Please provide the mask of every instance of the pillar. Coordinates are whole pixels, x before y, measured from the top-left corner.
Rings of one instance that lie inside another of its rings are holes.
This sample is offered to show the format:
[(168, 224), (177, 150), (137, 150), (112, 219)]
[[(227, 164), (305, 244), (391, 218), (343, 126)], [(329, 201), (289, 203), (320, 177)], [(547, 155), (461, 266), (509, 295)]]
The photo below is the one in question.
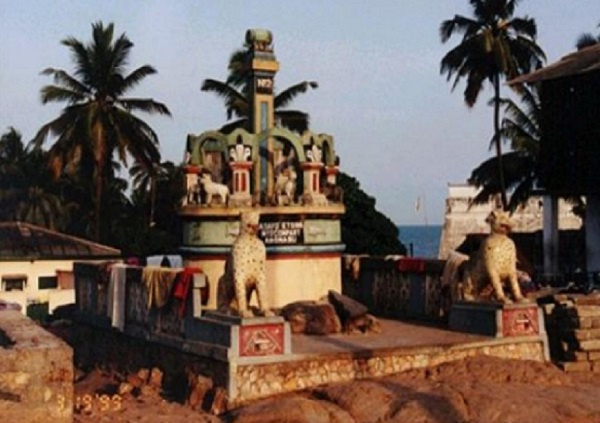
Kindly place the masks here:
[(558, 265), (559, 237), (558, 216), (559, 212), (558, 205), (558, 197), (546, 193), (543, 197), (543, 265), (544, 277), (547, 279), (554, 279), (558, 274)]

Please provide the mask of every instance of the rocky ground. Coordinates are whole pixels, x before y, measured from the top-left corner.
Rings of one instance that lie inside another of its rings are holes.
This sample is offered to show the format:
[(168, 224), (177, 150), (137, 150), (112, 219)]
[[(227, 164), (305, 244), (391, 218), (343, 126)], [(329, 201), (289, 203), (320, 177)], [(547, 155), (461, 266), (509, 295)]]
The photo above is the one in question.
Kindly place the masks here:
[(534, 422), (555, 423), (585, 423), (600, 422), (600, 373), (565, 373), (549, 363), (507, 360), (485, 357), (476, 357), (427, 369), (415, 370), (383, 378), (328, 385), (312, 390), (264, 400), (227, 412), (219, 417), (193, 409), (188, 405), (171, 402), (164, 398), (157, 380), (148, 377), (147, 382), (140, 382), (138, 375), (121, 375), (95, 370), (85, 375), (80, 374), (75, 388), (79, 406), (74, 422), (179, 422), (235, 422), (239, 423), (298, 422), (316, 423), (341, 422), (486, 423)]

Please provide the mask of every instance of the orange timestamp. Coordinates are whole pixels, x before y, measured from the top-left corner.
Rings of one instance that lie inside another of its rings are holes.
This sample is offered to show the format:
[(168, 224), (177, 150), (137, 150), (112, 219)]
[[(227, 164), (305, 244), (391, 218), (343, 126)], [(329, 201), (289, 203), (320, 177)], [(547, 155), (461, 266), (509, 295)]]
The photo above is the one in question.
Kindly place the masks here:
[[(73, 398), (73, 407), (75, 412), (87, 412), (87, 413), (95, 411), (104, 412), (117, 411), (121, 409), (122, 405), (122, 396), (117, 394), (112, 395), (95, 393), (97, 394), (91, 394), (75, 395)], [(57, 398), (59, 410), (64, 410), (68, 405), (65, 395), (58, 395)]]

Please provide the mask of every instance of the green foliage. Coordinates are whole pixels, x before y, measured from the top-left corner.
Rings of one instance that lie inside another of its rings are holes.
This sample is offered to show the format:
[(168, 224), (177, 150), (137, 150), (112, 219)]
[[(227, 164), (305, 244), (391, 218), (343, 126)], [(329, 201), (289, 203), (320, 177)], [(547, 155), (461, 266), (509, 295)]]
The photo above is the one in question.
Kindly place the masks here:
[[(522, 87), (520, 105), (509, 99), (501, 99), (500, 104), (504, 106), (504, 116), (500, 133), (503, 139), (510, 142), (512, 150), (502, 154), (502, 158), (506, 187), (511, 194), (508, 209), (513, 211), (521, 204), (526, 202), (537, 185), (538, 179), (538, 162), (541, 133), (540, 127), (541, 115), (541, 106), (537, 85)], [(469, 182), (481, 188), (480, 192), (475, 199), (475, 203), (486, 203), (492, 195), (497, 195), (501, 193), (501, 185), (498, 179), (498, 157), (492, 157), (482, 163), (472, 171)]]
[(28, 150), (23, 144), (21, 135), (15, 128), (9, 128), (7, 132), (0, 137), (0, 221), (13, 220), (21, 221), (44, 226), (54, 229), (61, 229), (64, 225), (68, 211), (68, 202), (61, 201), (56, 188), (51, 182), (51, 176), (46, 165), (47, 153), (38, 149)]
[(448, 81), (454, 77), (452, 88), (453, 90), (462, 79), (466, 81), (464, 95), (465, 103), (470, 107), (474, 106), (486, 82), (490, 83), (494, 90), (494, 133), (493, 144), (496, 150), (497, 179), (504, 208), (508, 207), (503, 161), (500, 127), (500, 109), (501, 103), (500, 90), (502, 78), (508, 80), (540, 66), (545, 58), (544, 52), (536, 43), (537, 29), (535, 20), (529, 17), (521, 18), (513, 17), (518, 0), (469, 0), (474, 17), (456, 16), (441, 23), (440, 30), (441, 41), (445, 43), (455, 35), (462, 36), (461, 42), (453, 48), (442, 58), (440, 70), (442, 74), (446, 74)]
[(82, 183), (93, 188), (93, 227), (88, 236), (98, 240), (106, 234), (101, 224), (108, 220), (104, 210), (106, 185), (112, 183), (114, 173), (111, 167), (114, 154), (126, 165), (128, 155), (148, 169), (160, 161), (158, 136), (147, 123), (135, 116), (132, 112), (156, 113), (170, 116), (167, 106), (151, 99), (127, 98), (123, 95), (136, 86), (146, 77), (156, 73), (155, 69), (148, 65), (141, 66), (129, 73), (125, 73), (133, 43), (123, 34), (115, 38), (113, 23), (105, 26), (101, 21), (92, 25), (92, 41), (86, 44), (71, 36), (61, 42), (71, 51), (75, 67), (73, 76), (61, 69), (47, 68), (42, 73), (53, 78), (54, 84), (41, 88), (41, 103), (58, 102), (67, 103), (65, 107), (57, 118), (43, 125), (34, 138), (33, 144), (40, 148), (48, 137), (55, 137), (54, 142), (49, 151), (49, 164), (56, 178), (66, 174), (73, 175)]
[[(0, 221), (18, 220), (60, 231), (87, 239), (93, 228), (91, 224), (94, 216), (93, 192), (94, 186), (78, 172), (71, 174), (64, 173), (57, 179), (52, 178), (48, 163), (48, 152), (41, 149), (29, 149), (24, 147), (20, 133), (12, 127), (0, 137)], [(127, 256), (144, 256), (160, 253), (175, 253), (180, 244), (182, 228), (178, 212), (179, 202), (183, 195), (183, 172), (181, 167), (166, 161), (155, 167), (156, 173), (150, 176), (142, 165), (133, 166), (134, 181), (138, 181), (130, 199), (126, 194), (128, 182), (117, 176), (120, 166), (116, 161), (107, 166), (104, 186), (105, 194), (102, 199), (103, 216), (101, 242), (119, 248)]]
[(341, 171), (338, 176), (338, 184), (344, 191), (344, 203), (346, 207), (346, 213), (342, 220), (342, 239), (346, 246), (346, 252), (352, 254), (387, 255), (394, 254), (406, 254), (406, 247), (398, 240), (399, 231), (395, 224), (387, 217), (376, 209), (376, 200), (362, 190), (358, 181)]
[[(237, 49), (230, 57), (228, 68), (230, 74), (225, 82), (212, 79), (204, 79), (200, 90), (207, 92), (211, 92), (223, 99), (226, 109), (227, 119), (230, 120), (234, 117), (238, 118), (226, 124), (221, 128), (221, 132), (229, 133), (238, 128), (244, 128), (249, 129), (249, 118), (251, 111), (251, 105), (249, 100), (250, 90), (250, 81), (245, 63), (248, 52), (246, 49)], [(317, 89), (318, 83), (314, 81), (303, 81), (293, 85), (274, 95), (274, 118), (285, 128), (301, 133), (309, 128), (309, 115), (301, 111), (284, 109), (299, 95), (305, 93), (310, 89)]]
[[(597, 36), (591, 33), (582, 33), (578, 38), (576, 44), (576, 46), (578, 50), (599, 44), (600, 42), (600, 32)], [(599, 23), (598, 28), (600, 28), (600, 24)]]

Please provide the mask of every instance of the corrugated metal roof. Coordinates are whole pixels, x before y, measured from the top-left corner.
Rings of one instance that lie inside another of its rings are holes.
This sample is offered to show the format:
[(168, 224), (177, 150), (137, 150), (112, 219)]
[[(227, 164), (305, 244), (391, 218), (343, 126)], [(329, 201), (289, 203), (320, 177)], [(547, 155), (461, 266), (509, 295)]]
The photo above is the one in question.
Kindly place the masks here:
[(568, 55), (556, 62), (538, 70), (525, 75), (520, 76), (512, 80), (508, 81), (509, 85), (527, 82), (536, 82), (540, 81), (560, 78), (600, 70), (600, 43), (592, 46), (584, 48)]
[(115, 258), (121, 256), (121, 251), (117, 249), (65, 234), (27, 223), (19, 222), (0, 222), (0, 260), (48, 259), (77, 258), (88, 258), (92, 259)]

